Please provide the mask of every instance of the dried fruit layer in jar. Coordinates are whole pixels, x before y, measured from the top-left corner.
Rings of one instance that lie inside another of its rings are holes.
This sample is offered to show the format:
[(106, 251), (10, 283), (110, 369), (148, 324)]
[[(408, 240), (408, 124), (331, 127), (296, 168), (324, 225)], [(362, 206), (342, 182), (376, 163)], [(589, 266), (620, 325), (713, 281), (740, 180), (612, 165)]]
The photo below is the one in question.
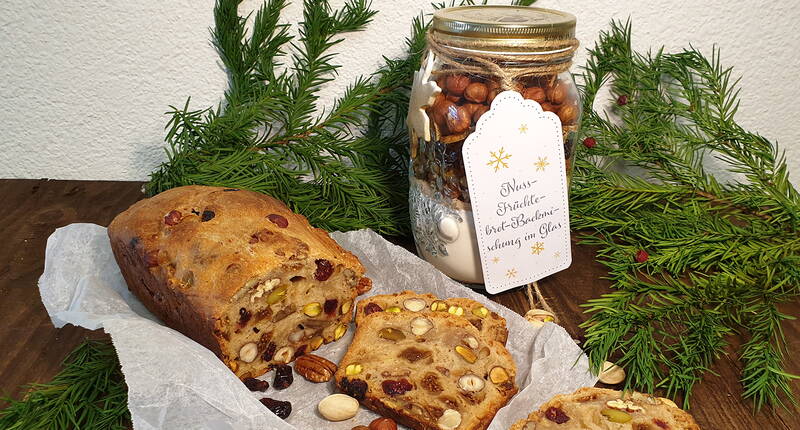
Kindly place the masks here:
[[(504, 406), (518, 390), (515, 382), (516, 366), (511, 356), (504, 346), (496, 341), (483, 339), (479, 330), (463, 318), (444, 312), (424, 314), (409, 312), (377, 312), (365, 316), (359, 321), (354, 339), (334, 376), (341, 391), (358, 399), (367, 407), (413, 429), (440, 429), (481, 430), (487, 428), (497, 411)], [(414, 334), (420, 318), (427, 320), (428, 329), (421, 334)]]
[[(423, 316), (429, 313), (445, 313), (466, 319), (481, 332), (482, 338), (498, 341), (505, 346), (508, 335), (505, 319), (495, 312), (491, 311), (479, 302), (466, 298), (455, 298), (441, 299), (431, 294), (421, 294), (411, 291), (404, 291), (399, 293), (382, 295), (376, 295), (363, 299), (358, 302), (356, 313), (356, 325), (367, 315), (374, 312), (415, 313)], [(419, 333), (426, 329), (423, 325), (415, 330)]]
[[(413, 170), (416, 178), (427, 182), (445, 197), (466, 202), (470, 201), (461, 151), (464, 141), (474, 131), (478, 121), (490, 108), (494, 99), (502, 91), (496, 77), (451, 73), (441, 70), (436, 79), (437, 85), (443, 90), (426, 110), (433, 130), (432, 142), (412, 142), (413, 152)], [(555, 113), (561, 121), (564, 150), (568, 174), (571, 170), (571, 160), (577, 137), (581, 111), (577, 89), (567, 72), (560, 75), (534, 76), (519, 79), (517, 91), (525, 98), (538, 102), (543, 110)]]
[(526, 418), (515, 423), (510, 430), (574, 430), (590, 428), (601, 430), (636, 429), (659, 430), (700, 430), (698, 426), (690, 415), (676, 406), (672, 401), (635, 392), (624, 393), (614, 390), (586, 387), (569, 394), (555, 396)]
[(275, 365), (288, 362), (342, 336), (352, 316), (353, 299), (372, 285), (356, 257), (341, 248), (324, 231), (310, 226), (304, 217), (293, 213), (282, 203), (268, 196), (250, 191), (212, 187), (188, 186), (173, 189), (137, 203), (117, 217), (108, 228), (115, 256), (129, 287), (149, 309), (167, 324), (212, 350), (242, 379), (261, 375)]

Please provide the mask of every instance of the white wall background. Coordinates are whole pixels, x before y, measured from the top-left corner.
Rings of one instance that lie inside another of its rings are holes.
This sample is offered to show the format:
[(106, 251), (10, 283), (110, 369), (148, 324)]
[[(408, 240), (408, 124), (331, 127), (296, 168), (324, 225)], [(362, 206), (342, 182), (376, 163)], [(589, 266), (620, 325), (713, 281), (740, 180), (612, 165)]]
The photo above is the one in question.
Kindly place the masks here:
[[(38, 2), (3, 0), (0, 11), (0, 178), (34, 178), (143, 180), (165, 158), (163, 138), (168, 105), (182, 105), (190, 95), (195, 109), (216, 104), (227, 82), (209, 40), (213, 0), (53, 1)], [(800, 41), (796, 29), (800, 13), (795, 1), (665, 0), (638, 1), (564, 0), (541, 0), (535, 5), (573, 12), (578, 18), (578, 36), (584, 47), (590, 46), (612, 18), (633, 20), (635, 49), (663, 46), (673, 51), (691, 44), (708, 54), (715, 43), (722, 48), (723, 61), (742, 76), (742, 103), (738, 116), (741, 124), (779, 143), (786, 151), (795, 184), (800, 184), (800, 145), (795, 143), (800, 112)], [(341, 46), (337, 61), (343, 65), (339, 78), (324, 90), (323, 101), (328, 104), (355, 76), (372, 72), (381, 61), (381, 56), (399, 56), (413, 15), (430, 10), (429, 0), (372, 0), (379, 13), (367, 32), (351, 35)], [(297, 22), (301, 16), (301, 0), (295, 0), (285, 14), (285, 22)], [(246, 0), (240, 11), (244, 13), (260, 5), (262, 0)], [(582, 52), (575, 61), (581, 65), (586, 57)]]

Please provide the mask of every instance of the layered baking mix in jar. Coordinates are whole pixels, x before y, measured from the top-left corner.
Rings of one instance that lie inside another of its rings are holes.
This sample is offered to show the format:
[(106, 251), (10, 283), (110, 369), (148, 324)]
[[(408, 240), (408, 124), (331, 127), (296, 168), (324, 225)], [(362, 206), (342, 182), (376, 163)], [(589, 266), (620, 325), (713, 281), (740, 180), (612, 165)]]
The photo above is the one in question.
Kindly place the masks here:
[(500, 92), (516, 91), (525, 99), (537, 101), (543, 110), (555, 113), (561, 121), (567, 179), (571, 176), (572, 160), (582, 111), (578, 91), (569, 70), (578, 42), (574, 37), (576, 20), (572, 14), (547, 9), (511, 6), (466, 6), (443, 9), (436, 12), (427, 37), (428, 44), (421, 68), (416, 74), (409, 107), (410, 151), (410, 208), (415, 241), (420, 255), (450, 277), (464, 282), (482, 283), (483, 279), (462, 153), (464, 143)]

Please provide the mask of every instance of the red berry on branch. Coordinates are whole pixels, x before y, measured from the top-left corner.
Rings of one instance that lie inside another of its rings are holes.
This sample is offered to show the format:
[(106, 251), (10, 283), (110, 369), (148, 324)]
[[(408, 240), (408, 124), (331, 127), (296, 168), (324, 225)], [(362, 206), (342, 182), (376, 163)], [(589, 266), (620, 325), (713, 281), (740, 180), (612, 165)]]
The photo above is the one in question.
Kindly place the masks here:
[(642, 250), (638, 250), (635, 255), (635, 261), (638, 263), (643, 263), (647, 261), (648, 261), (649, 257), (648, 253), (646, 251)]
[(626, 95), (620, 95), (617, 100), (617, 104), (621, 106), (623, 106), (627, 104), (628, 102), (628, 96)]
[(597, 142), (595, 141), (597, 140), (592, 137), (588, 137), (583, 140), (583, 144), (585, 147), (590, 149), (596, 146)]

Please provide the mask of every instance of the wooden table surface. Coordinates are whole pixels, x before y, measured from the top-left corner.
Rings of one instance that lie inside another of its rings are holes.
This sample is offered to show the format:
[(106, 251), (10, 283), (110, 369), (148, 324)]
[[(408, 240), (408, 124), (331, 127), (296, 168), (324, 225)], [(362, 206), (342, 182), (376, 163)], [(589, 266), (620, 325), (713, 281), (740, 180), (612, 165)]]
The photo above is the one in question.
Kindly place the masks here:
[[(0, 369), (0, 396), (20, 397), (24, 394), (20, 386), (28, 383), (49, 381), (60, 369), (60, 363), (68, 353), (84, 339), (106, 337), (104, 333), (71, 326), (60, 329), (54, 328), (41, 302), (36, 283), (43, 270), (46, 240), (55, 229), (76, 222), (108, 225), (114, 216), (142, 197), (140, 182), (21, 180), (0, 180), (0, 222), (2, 234), (0, 246)], [(741, 399), (742, 388), (739, 380), (741, 365), (732, 349), (728, 354), (720, 358), (712, 369), (717, 375), (710, 374), (695, 388), (690, 411), (703, 429), (800, 429), (800, 416), (793, 410), (766, 408), (756, 415), (750, 403)], [(595, 261), (594, 248), (573, 245), (573, 262), (570, 268), (539, 282), (543, 293), (560, 318), (561, 323), (573, 337), (580, 338), (582, 334), (578, 325), (587, 318), (581, 311), (580, 304), (607, 291), (610, 283), (601, 278), (606, 274), (603, 266)], [(783, 326), (790, 353), (788, 371), (800, 374), (800, 322), (794, 321)], [(520, 288), (490, 298), (522, 314), (529, 308), (525, 295)], [(741, 340), (732, 338), (732, 344), (737, 345)], [(800, 383), (794, 388), (800, 391)]]

